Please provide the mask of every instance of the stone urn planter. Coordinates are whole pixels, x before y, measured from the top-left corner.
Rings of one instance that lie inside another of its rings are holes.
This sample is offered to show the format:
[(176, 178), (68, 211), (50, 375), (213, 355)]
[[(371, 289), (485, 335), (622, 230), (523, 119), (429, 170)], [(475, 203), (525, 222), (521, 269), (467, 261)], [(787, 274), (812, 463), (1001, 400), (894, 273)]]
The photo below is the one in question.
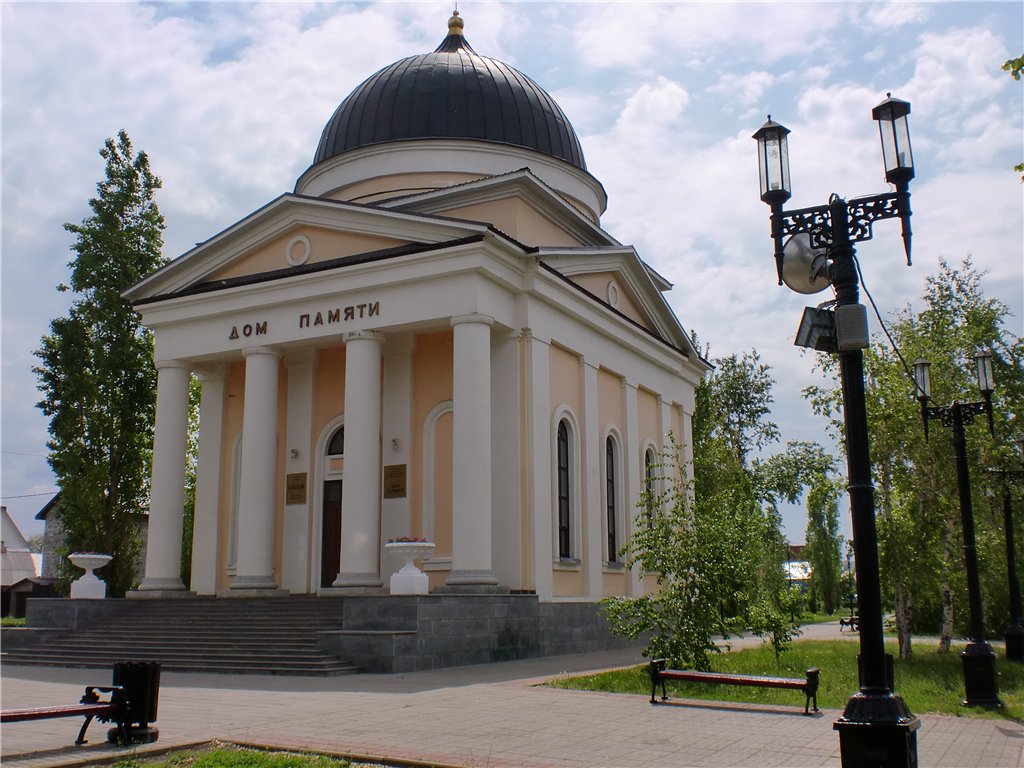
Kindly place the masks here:
[(111, 561), (112, 556), (98, 553), (73, 553), (68, 556), (68, 560), (77, 567), (85, 570), (85, 574), (71, 583), (71, 598), (80, 599), (102, 599), (106, 597), (106, 583), (100, 579), (92, 572), (96, 569), (102, 567)]
[(398, 555), (406, 561), (402, 568), (391, 576), (390, 583), (390, 594), (395, 595), (427, 595), (429, 588), (429, 580), (427, 574), (421, 571), (415, 564), (415, 560), (430, 557), (435, 547), (434, 543), (426, 541), (404, 540), (395, 540), (385, 543), (385, 550)]

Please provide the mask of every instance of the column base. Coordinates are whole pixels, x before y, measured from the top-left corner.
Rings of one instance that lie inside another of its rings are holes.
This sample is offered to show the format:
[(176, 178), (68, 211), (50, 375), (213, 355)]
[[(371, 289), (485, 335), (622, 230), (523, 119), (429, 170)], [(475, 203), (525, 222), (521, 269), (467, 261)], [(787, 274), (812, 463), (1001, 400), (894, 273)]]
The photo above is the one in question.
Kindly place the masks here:
[(279, 591), (276, 583), (272, 577), (268, 575), (236, 575), (230, 585), (229, 590), (244, 590)]
[(378, 573), (339, 573), (335, 580), (331, 586), (335, 589), (382, 589), (383, 585), (382, 581)]
[(138, 589), (139, 592), (156, 591), (168, 592), (179, 591), (185, 592), (185, 585), (179, 577), (146, 577), (141, 582)]

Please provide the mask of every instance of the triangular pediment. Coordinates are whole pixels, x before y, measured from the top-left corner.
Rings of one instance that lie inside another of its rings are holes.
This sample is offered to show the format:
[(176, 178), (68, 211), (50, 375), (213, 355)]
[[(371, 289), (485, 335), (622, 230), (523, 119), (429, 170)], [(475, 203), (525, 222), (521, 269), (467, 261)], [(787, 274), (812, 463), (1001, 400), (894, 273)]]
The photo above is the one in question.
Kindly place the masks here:
[(485, 178), (413, 195), (379, 201), (375, 204), (390, 209), (486, 222), (526, 246), (560, 248), (619, 245), (617, 241), (527, 168), (506, 174)]
[(486, 225), (324, 199), (287, 194), (280, 197), (194, 248), (142, 280), (123, 294), (133, 303), (157, 296), (166, 296), (259, 276), (287, 277), (290, 272), (306, 270), (319, 263), (341, 262), (350, 257), (415, 249), (482, 235), (488, 229)]
[(672, 285), (647, 266), (631, 246), (602, 248), (542, 249), (537, 254), (543, 263), (618, 313), (696, 359), (700, 358), (663, 294)]

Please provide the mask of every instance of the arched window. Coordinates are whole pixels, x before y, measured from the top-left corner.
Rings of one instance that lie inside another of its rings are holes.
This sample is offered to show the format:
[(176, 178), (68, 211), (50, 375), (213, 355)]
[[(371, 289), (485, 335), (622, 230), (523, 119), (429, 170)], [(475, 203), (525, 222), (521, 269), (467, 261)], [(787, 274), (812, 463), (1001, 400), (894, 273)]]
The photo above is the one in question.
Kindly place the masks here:
[(616, 455), (616, 444), (614, 438), (610, 435), (606, 438), (605, 449), (605, 475), (607, 546), (607, 562), (612, 563), (617, 562), (618, 543), (617, 538), (618, 492), (618, 463)]
[(334, 434), (331, 439), (326, 452), (328, 456), (344, 456), (344, 426), (342, 424)]
[(648, 447), (645, 452), (644, 459), (644, 471), (645, 485), (646, 511), (648, 526), (652, 526), (657, 505), (656, 500), (657, 487), (656, 482), (656, 456), (653, 447)]
[(558, 518), (558, 553), (560, 558), (568, 558), (572, 557), (571, 544), (571, 518), (572, 502), (571, 493), (572, 483), (570, 453), (570, 430), (566, 419), (561, 419), (557, 428), (557, 496)]

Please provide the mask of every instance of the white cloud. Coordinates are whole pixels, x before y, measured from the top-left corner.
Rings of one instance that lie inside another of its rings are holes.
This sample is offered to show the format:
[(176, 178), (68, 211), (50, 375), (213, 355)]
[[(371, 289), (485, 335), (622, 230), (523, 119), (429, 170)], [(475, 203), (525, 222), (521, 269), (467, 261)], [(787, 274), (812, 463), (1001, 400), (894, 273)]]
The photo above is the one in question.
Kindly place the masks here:
[[(604, 225), (619, 241), (636, 244), (642, 256), (678, 286), (668, 295), (684, 326), (711, 342), (714, 356), (757, 348), (777, 379), (775, 414), (787, 439), (821, 439), (822, 427), (799, 397), (801, 388), (821, 378), (791, 339), (806, 299), (776, 285), (767, 209), (758, 198), (753, 133), (768, 112), (789, 127), (794, 194), (791, 207), (824, 204), (832, 192), (848, 197), (885, 191), (877, 132), (869, 112), (889, 91), (912, 102), (911, 129), (919, 175), (913, 184), (915, 266), (904, 267), (897, 222), (879, 222), (873, 239), (857, 248), (868, 286), (885, 314), (915, 298), (940, 255), (956, 261), (971, 252), (980, 268), (992, 270), (984, 285), (1014, 310), (1013, 332), (1021, 335), (1024, 225), (1023, 187), (1009, 166), (1021, 161), (1022, 89), (998, 68), (1020, 43), (1020, 4), (990, 4), (981, 18), (976, 4), (686, 3), (482, 3), (463, 10), (467, 38), (478, 52), (508, 62), (536, 80), (559, 100), (581, 136), (589, 167), (610, 194)], [(50, 485), (45, 459), (12, 457), (14, 452), (44, 454), (46, 420), (37, 409), (32, 353), (51, 318), (64, 314), (68, 297), (53, 290), (66, 275), (70, 237), (60, 225), (83, 219), (104, 167), (97, 153), (104, 139), (124, 126), (165, 183), (157, 199), (167, 219), (167, 253), (176, 256), (291, 187), (311, 161), (321, 131), (337, 104), (364, 78), (401, 57), (431, 51), (444, 36), (451, 7), (442, 3), (299, 4), (269, 3), (54, 4), (2, 3), (3, 39), (3, 482), (5, 495)], [(31, 499), (26, 509), (33, 513), (44, 500)], [(787, 534), (797, 542), (803, 533), (799, 525)]]
[(714, 94), (720, 94), (728, 98), (728, 106), (747, 107), (759, 102), (767, 89), (775, 82), (775, 78), (771, 73), (763, 71), (745, 73), (727, 73), (720, 77), (717, 83), (709, 88), (708, 92)]

